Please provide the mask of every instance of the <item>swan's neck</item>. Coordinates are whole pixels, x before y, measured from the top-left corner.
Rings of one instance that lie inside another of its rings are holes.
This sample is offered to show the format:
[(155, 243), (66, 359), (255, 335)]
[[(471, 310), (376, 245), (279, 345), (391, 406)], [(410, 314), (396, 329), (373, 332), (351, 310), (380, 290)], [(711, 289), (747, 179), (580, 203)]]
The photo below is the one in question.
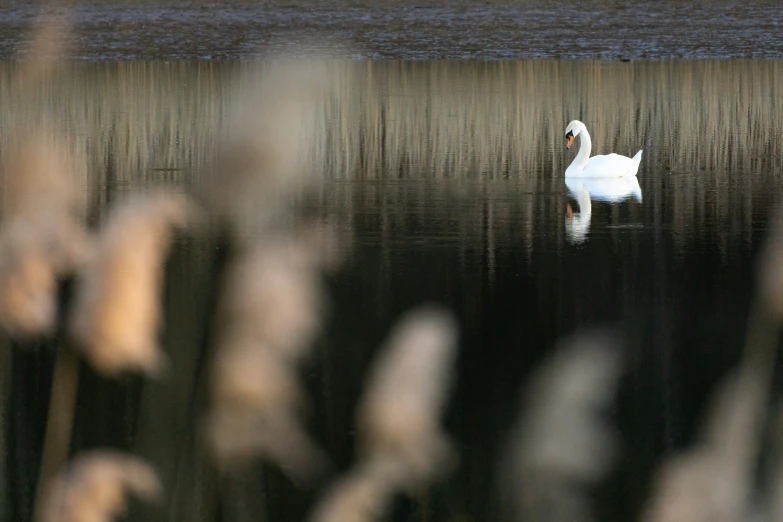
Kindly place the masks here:
[(589, 221), (591, 217), (591, 202), (589, 194), (586, 189), (582, 188), (579, 192), (577, 197), (577, 201), (580, 209), (580, 217)]
[(566, 232), (570, 241), (576, 243), (581, 243), (585, 240), (590, 228), (591, 222), (591, 204), (588, 196), (586, 203), (580, 198), (579, 200), (580, 214), (578, 215), (574, 215), (566, 226)]
[(580, 149), (577, 155), (571, 164), (580, 168), (580, 169), (585, 167), (588, 161), (591, 151), (591, 138), (587, 130), (584, 126), (579, 133), (580, 141)]

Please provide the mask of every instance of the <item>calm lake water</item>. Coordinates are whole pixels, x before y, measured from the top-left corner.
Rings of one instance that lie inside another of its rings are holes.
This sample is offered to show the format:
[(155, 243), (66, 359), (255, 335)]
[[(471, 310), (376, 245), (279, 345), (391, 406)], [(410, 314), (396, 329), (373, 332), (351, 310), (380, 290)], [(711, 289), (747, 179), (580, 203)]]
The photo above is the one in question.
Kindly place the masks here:
[[(460, 468), (425, 495), (397, 504), (394, 520), (497, 521), (500, 509), (496, 472), (504, 440), (517, 415), (517, 397), (531, 372), (561, 337), (595, 327), (613, 327), (622, 334), (628, 366), (613, 414), (623, 444), (621, 460), (596, 493), (597, 520), (631, 521), (646, 497), (653, 468), (664, 457), (689, 443), (709, 393), (738, 359), (753, 288), (755, 264), (783, 176), (783, 62), (770, 60), (630, 63), (592, 61), (478, 62), (335, 62), (336, 77), (349, 78), (319, 109), (327, 132), (308, 146), (314, 172), (326, 180), (308, 206), (332, 219), (355, 240), (349, 263), (328, 281), (333, 304), (327, 330), (305, 372), (311, 406), (308, 427), (341, 469), (351, 464), (354, 441), (353, 415), (369, 365), (394, 320), (411, 307), (431, 300), (448, 306), (458, 317), (461, 333), (456, 386), (444, 421), (460, 452)], [(110, 444), (149, 458), (161, 474), (168, 493), (162, 506), (134, 507), (132, 520), (303, 520), (317, 495), (297, 489), (273, 468), (263, 466), (225, 492), (222, 507), (214, 505), (215, 478), (194, 435), (204, 403), (206, 334), (219, 249), (203, 236), (180, 238), (167, 267), (165, 348), (178, 371), (165, 382), (106, 382), (82, 367), (73, 449)], [(15, 122), (48, 113), (88, 156), (97, 223), (110, 201), (162, 181), (188, 187), (211, 157), (229, 92), (228, 79), (242, 64), (151, 63), (73, 64), (24, 103), (12, 86), (15, 65), (0, 66), (0, 143)], [(32, 501), (54, 346), (35, 351), (3, 350), (4, 384), (2, 513), (6, 520), (25, 520)], [(567, 122), (578, 117), (589, 126), (595, 152), (644, 153), (634, 193), (617, 202), (592, 186), (590, 219), (562, 176), (575, 151), (566, 151), (563, 134)], [(569, 203), (577, 215), (573, 222), (565, 219)]]

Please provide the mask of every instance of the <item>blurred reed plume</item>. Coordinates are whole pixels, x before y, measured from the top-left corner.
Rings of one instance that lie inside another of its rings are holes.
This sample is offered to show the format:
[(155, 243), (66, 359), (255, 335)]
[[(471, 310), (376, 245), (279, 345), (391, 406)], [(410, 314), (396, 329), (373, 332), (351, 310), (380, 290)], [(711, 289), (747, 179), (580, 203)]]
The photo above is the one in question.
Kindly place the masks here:
[(758, 266), (757, 288), (758, 300), (763, 309), (769, 314), (771, 319), (775, 321), (783, 321), (783, 209), (778, 209), (772, 216), (768, 238), (764, 254), (760, 258)]
[(393, 481), (397, 486), (412, 489), (423, 483), (428, 483), (450, 464), (455, 456), (448, 438), (439, 426), (441, 414), (451, 390), (453, 367), (457, 346), (457, 323), (449, 313), (434, 306), (416, 308), (399, 319), (372, 368), (367, 391), (359, 406), (357, 422), (361, 439), (359, 453), (360, 459), (387, 461), (394, 466), (386, 471), (394, 473)]
[(372, 463), (368, 465), (362, 465), (349, 472), (329, 488), (321, 501), (314, 510), (309, 520), (313, 522), (374, 522), (383, 519), (390, 500), (396, 492), (392, 484), (387, 481), (388, 475), (382, 472), (376, 472), (376, 464)]
[(69, 221), (84, 216), (86, 201), (86, 164), (83, 157), (78, 156), (71, 146), (66, 145), (64, 137), (48, 126), (37, 129), (18, 129), (13, 141), (3, 155), (3, 187), (2, 216), (4, 220), (22, 219), (41, 220), (65, 218)]
[[(36, 123), (24, 122), (9, 129), (10, 138), (2, 152), (2, 202), (0, 232), (0, 325), (10, 336), (20, 339), (40, 338), (53, 334), (57, 315), (57, 284), (83, 262), (88, 249), (88, 241), (82, 222), (86, 202), (84, 188), (87, 172), (86, 162), (66, 140), (66, 136), (45, 121)], [(60, 17), (37, 25), (25, 61), (15, 77), (15, 87), (21, 96), (26, 96), (32, 83), (37, 85), (45, 80), (58, 61), (70, 23), (68, 18)]]
[[(714, 397), (699, 439), (693, 447), (663, 464), (656, 477), (653, 494), (641, 518), (645, 522), (672, 522), (681, 520), (731, 522), (746, 520), (780, 520), (783, 515), (778, 498), (783, 467), (780, 451), (764, 454), (772, 463), (767, 474), (771, 478), (765, 492), (755, 490), (758, 463), (763, 451), (763, 433), (769, 420), (768, 406), (779, 342), (780, 327), (783, 322), (783, 229), (781, 225), (782, 207), (773, 214), (767, 245), (759, 260), (756, 299), (749, 316), (743, 358), (738, 370), (723, 383)], [(772, 437), (778, 439), (782, 436), (781, 425), (773, 422)]]
[(297, 232), (265, 241), (242, 250), (228, 269), (218, 316), (220, 331), (212, 383), (212, 408), (208, 422), (211, 443), (219, 462), (230, 467), (248, 461), (247, 457), (258, 456), (271, 460), (298, 483), (308, 482), (326, 469), (327, 458), (306, 433), (300, 419), (304, 398), (298, 379), (298, 365), (309, 353), (321, 329), (326, 307), (325, 292), (321, 280), (321, 271), (334, 263), (334, 253), (325, 248), (326, 244), (306, 227)]
[(619, 353), (612, 337), (606, 333), (593, 332), (574, 336), (561, 342), (553, 356), (537, 369), (524, 395), (522, 416), (511, 433), (509, 448), (501, 467), (501, 487), (514, 514), (512, 520), (576, 521), (591, 519), (591, 508), (588, 502), (586, 489), (605, 476), (612, 462), (617, 441), (602, 416), (613, 399), (621, 369)]
[(764, 377), (753, 371), (741, 371), (727, 380), (713, 399), (712, 410), (708, 414), (701, 438), (694, 448), (664, 462), (657, 474), (654, 492), (642, 516), (643, 522), (673, 522), (686, 520), (696, 522), (738, 522), (752, 519), (753, 511), (752, 500), (755, 460), (759, 450), (759, 432), (765, 404)]
[(216, 159), (209, 175), (204, 182), (205, 196), (220, 218), (227, 220), (239, 236), (255, 233), (283, 208), (280, 204), (296, 190), (317, 179), (307, 162), (307, 146), (317, 134), (326, 133), (315, 126), (319, 108), (336, 78), (330, 74), (325, 62), (316, 58), (295, 58), (280, 55), (257, 65), (256, 69), (245, 71), (233, 89), (234, 103), (226, 116), (228, 121), (216, 152)]
[(195, 206), (182, 194), (161, 191), (156, 193), (134, 197), (114, 208), (97, 240), (95, 252), (79, 275), (77, 291), (69, 325), (70, 331), (86, 358), (97, 371), (106, 376), (115, 376), (126, 371), (140, 371), (156, 376), (167, 367), (165, 357), (158, 347), (157, 338), (161, 321), (160, 296), (164, 261), (168, 251), (173, 229), (186, 227), (194, 222), (197, 214)]
[(218, 317), (220, 332), (212, 379), (211, 409), (207, 421), (210, 445), (219, 464), (230, 469), (249, 462), (254, 455), (275, 462), (296, 484), (309, 484), (328, 467), (328, 458), (307, 434), (300, 417), (305, 402), (297, 374), (299, 363), (306, 357), (321, 330), (326, 302), (320, 274), (339, 262), (328, 226), (307, 225), (276, 238), (271, 230), (283, 223), (290, 199), (301, 189), (311, 188), (315, 177), (307, 170), (306, 155), (308, 141), (325, 130), (316, 127), (317, 110), (336, 78), (329, 75), (325, 62), (317, 58), (293, 58), (290, 48), (285, 56), (278, 56), (243, 74), (233, 88), (236, 102), (229, 112), (224, 139), (220, 140), (215, 161), (201, 187), (205, 199), (235, 241), (238, 254), (228, 269)]
[(359, 406), (357, 417), (360, 438), (357, 466), (331, 488), (310, 517), (314, 522), (367, 521), (380, 519), (396, 492), (404, 492), (411, 494), (418, 488), (425, 487), (448, 470), (457, 460), (447, 435), (442, 430), (439, 419), (451, 387), (453, 362), (456, 354), (457, 326), (452, 316), (445, 311), (433, 306), (425, 306), (410, 311), (398, 322), (373, 366), (368, 383), (368, 389)]
[(21, 340), (30, 340), (49, 336), (55, 332), (57, 315), (58, 281), (72, 272), (82, 262), (87, 246), (83, 229), (60, 222), (60, 229), (37, 227), (34, 223), (22, 222), (4, 223), (0, 232), (0, 316), (0, 325), (11, 337)]
[(124, 514), (127, 508), (126, 495), (131, 494), (143, 500), (152, 501), (160, 496), (162, 487), (154, 470), (144, 461), (136, 457), (111, 450), (96, 449), (77, 455), (59, 475), (46, 487), (43, 507), (35, 522), (109, 522)]
[(58, 66), (68, 50), (68, 37), (72, 29), (73, 21), (69, 15), (59, 15), (45, 20), (40, 18), (34, 25), (32, 32), (32, 42), (25, 54), (25, 61), (21, 73), (16, 76), (16, 83), (15, 87), (21, 91), (29, 89)]
[(320, 332), (322, 316), (325, 309), (324, 290), (321, 285), (317, 252), (309, 251), (309, 245), (303, 239), (291, 236), (259, 245), (240, 256), (234, 263), (226, 284), (222, 327), (232, 339), (249, 339), (264, 345), (283, 361), (295, 364), (309, 353), (312, 343)]
[(761, 519), (772, 522), (783, 520), (783, 436), (783, 411), (780, 400), (778, 399), (775, 410), (772, 416), (771, 431), (774, 437), (771, 450), (772, 458), (770, 459), (775, 465), (765, 475), (767, 482), (765, 507), (766, 511)]

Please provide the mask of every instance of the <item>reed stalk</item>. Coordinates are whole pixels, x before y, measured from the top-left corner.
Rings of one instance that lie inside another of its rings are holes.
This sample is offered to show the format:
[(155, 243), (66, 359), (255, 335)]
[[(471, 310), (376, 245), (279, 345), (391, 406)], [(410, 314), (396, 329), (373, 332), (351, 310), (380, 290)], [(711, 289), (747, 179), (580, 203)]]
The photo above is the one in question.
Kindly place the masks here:
[(79, 379), (79, 361), (75, 353), (68, 345), (64, 345), (58, 350), (55, 362), (42, 455), (42, 463), (36, 488), (33, 512), (33, 521), (39, 521), (47, 488), (56, 474), (62, 470), (68, 461)]

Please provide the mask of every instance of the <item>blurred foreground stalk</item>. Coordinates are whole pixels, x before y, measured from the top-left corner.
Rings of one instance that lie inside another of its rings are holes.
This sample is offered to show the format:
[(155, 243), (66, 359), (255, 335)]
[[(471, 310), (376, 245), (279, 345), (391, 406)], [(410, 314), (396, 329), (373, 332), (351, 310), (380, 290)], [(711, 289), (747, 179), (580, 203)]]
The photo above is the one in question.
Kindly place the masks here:
[[(766, 425), (770, 422), (767, 406), (775, 395), (772, 387), (783, 315), (783, 208), (772, 217), (767, 246), (761, 255), (757, 279), (757, 297), (750, 309), (744, 351), (739, 367), (719, 388), (707, 413), (698, 443), (690, 449), (664, 463), (657, 475), (652, 496), (642, 517), (643, 522), (678, 522), (682, 520), (697, 522), (740, 522), (753, 519), (772, 522), (783, 519), (781, 504), (777, 499), (783, 480), (783, 460), (779, 454), (770, 474), (774, 480), (761, 492), (755, 491), (758, 461), (764, 458), (762, 441)], [(783, 435), (780, 425), (773, 424), (773, 437), (780, 439)]]
[(33, 521), (41, 520), (45, 489), (60, 470), (64, 468), (69, 456), (72, 431), (78, 388), (79, 362), (74, 352), (67, 346), (63, 346), (59, 350), (55, 361), (44, 440), (41, 458), (41, 465), (36, 489), (33, 513)]
[(592, 520), (592, 507), (589, 502), (589, 489), (605, 477), (615, 456), (616, 440), (612, 428), (603, 418), (613, 401), (622, 366), (617, 340), (606, 332), (584, 332), (561, 341), (553, 354), (536, 370), (522, 396), (520, 418), (511, 433), (507, 450), (500, 465), (501, 486), (510, 512), (509, 520), (563, 522)]
[(370, 522), (384, 518), (394, 496), (400, 493), (412, 494), (430, 485), (455, 465), (457, 456), (448, 437), (440, 426), (440, 417), (445, 407), (453, 380), (452, 370), (457, 348), (457, 324), (452, 315), (436, 306), (423, 306), (407, 312), (395, 326), (371, 369), (367, 390), (358, 408), (357, 419), (359, 438), (358, 462), (345, 476), (337, 480), (314, 509), (309, 520), (313, 522)]

